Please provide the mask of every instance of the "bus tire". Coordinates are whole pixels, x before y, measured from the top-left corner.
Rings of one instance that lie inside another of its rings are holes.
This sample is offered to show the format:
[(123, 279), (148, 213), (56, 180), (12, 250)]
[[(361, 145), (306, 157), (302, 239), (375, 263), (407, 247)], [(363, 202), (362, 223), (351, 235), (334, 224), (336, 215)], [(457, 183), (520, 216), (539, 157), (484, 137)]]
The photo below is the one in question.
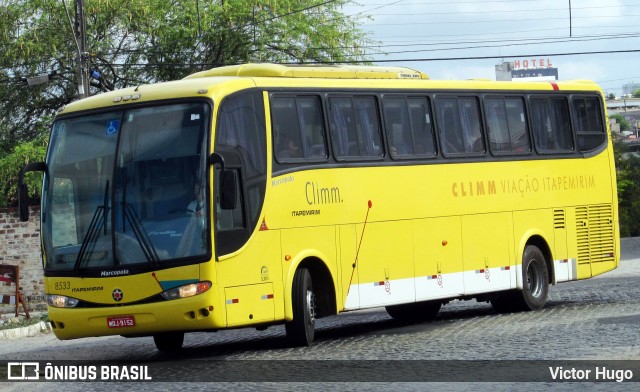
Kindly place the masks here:
[(522, 258), (523, 290), (514, 290), (498, 293), (496, 298), (494, 298), (490, 301), (494, 309), (499, 313), (507, 313), (520, 311), (539, 310), (545, 306), (548, 297), (549, 287), (549, 276), (544, 255), (536, 245), (527, 245)]
[(285, 324), (286, 335), (292, 345), (296, 347), (311, 345), (314, 340), (315, 330), (316, 310), (315, 295), (313, 288), (311, 276), (308, 269), (301, 268), (296, 271), (293, 282), (292, 289), (292, 300), (293, 320)]
[(158, 334), (153, 336), (156, 347), (159, 351), (164, 352), (173, 352), (181, 350), (184, 340), (184, 332), (169, 332), (167, 333)]
[(523, 280), (523, 288), (521, 292), (521, 305), (524, 310), (539, 310), (543, 308), (547, 302), (549, 290), (549, 274), (546, 265), (546, 260), (544, 255), (538, 247), (534, 245), (528, 245), (525, 249), (522, 262)]
[(438, 301), (423, 301), (423, 302), (386, 306), (385, 309), (392, 318), (402, 321), (417, 321), (430, 320), (436, 317), (441, 307), (442, 303)]

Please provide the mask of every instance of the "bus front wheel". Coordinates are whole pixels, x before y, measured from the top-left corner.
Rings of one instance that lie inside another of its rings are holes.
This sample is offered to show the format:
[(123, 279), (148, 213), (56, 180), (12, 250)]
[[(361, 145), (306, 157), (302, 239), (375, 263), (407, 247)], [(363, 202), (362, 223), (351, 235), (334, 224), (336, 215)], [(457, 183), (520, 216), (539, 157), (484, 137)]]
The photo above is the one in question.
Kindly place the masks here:
[(183, 344), (184, 338), (184, 332), (171, 332), (167, 333), (158, 334), (153, 336), (155, 345), (159, 351), (164, 352), (170, 352), (177, 351), (181, 350)]
[(311, 345), (314, 339), (315, 331), (316, 309), (316, 305), (311, 276), (307, 268), (301, 268), (296, 271), (293, 281), (292, 290), (292, 298), (293, 320), (285, 324), (286, 334), (292, 345), (297, 346), (307, 346)]

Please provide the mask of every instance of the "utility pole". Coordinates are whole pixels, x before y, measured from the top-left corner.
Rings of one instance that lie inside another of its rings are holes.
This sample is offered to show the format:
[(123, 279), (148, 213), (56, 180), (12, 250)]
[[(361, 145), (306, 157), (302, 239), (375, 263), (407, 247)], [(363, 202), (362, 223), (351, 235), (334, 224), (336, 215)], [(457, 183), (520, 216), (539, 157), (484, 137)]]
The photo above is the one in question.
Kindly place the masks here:
[(572, 38), (572, 13), (571, 0), (569, 0), (569, 24), (570, 34), (570, 38)]
[(75, 29), (76, 41), (78, 45), (77, 63), (78, 93), (78, 98), (81, 99), (89, 96), (89, 86), (88, 63), (88, 54), (86, 50), (86, 36), (84, 10), (84, 0), (75, 0)]

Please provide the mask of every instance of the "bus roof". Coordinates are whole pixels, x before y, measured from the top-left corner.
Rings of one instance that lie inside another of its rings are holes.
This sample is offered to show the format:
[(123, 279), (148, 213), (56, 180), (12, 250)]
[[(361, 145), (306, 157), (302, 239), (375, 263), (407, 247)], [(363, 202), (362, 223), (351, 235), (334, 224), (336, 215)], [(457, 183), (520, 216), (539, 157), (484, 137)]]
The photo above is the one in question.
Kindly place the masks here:
[(471, 80), (432, 80), (424, 73), (404, 67), (368, 66), (338, 66), (288, 65), (261, 63), (250, 63), (241, 65), (225, 66), (195, 73), (180, 80), (129, 87), (92, 96), (69, 104), (57, 110), (59, 115), (86, 110), (116, 106), (123, 104), (186, 97), (212, 97), (216, 94), (224, 95), (240, 89), (256, 87), (263, 88), (294, 87), (313, 87), (379, 88), (383, 90), (391, 88), (437, 90), (469, 90), (538, 91), (563, 90), (586, 91), (602, 91), (596, 83), (584, 80), (564, 81), (524, 82), (516, 80), (511, 81)]
[(299, 78), (320, 78), (343, 79), (429, 79), (427, 75), (419, 71), (410, 68), (400, 67), (362, 66), (342, 65), (338, 66), (324, 65), (289, 65), (265, 63), (250, 63), (248, 64), (236, 65), (219, 67), (189, 75), (184, 79), (218, 76), (270, 77)]

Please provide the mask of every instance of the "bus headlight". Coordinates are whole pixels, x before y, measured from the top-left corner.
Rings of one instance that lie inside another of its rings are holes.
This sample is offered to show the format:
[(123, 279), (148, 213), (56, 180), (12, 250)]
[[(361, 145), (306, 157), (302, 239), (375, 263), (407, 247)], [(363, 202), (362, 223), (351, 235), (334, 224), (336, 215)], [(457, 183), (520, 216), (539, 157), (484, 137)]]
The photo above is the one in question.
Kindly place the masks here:
[(70, 308), (78, 306), (79, 300), (77, 299), (60, 295), (47, 295), (47, 302), (49, 306), (61, 308)]
[(161, 295), (164, 299), (169, 300), (191, 297), (197, 295), (201, 294), (207, 291), (211, 288), (211, 282), (204, 281), (174, 288), (161, 293)]

